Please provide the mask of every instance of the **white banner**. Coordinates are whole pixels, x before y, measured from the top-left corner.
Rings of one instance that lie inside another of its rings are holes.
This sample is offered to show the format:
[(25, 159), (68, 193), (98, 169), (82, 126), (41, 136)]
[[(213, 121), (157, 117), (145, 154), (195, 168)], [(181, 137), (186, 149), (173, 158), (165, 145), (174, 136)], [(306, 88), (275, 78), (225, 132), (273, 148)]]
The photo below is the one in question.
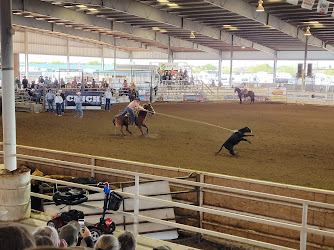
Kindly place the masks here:
[(163, 70), (173, 70), (171, 69), (175, 70), (178, 70), (178, 63), (159, 63), (160, 68)]
[(317, 8), (317, 12), (320, 12), (322, 14), (326, 14), (328, 13), (329, 3), (327, 0), (319, 0)]
[(296, 5), (298, 4), (298, 0), (286, 0), (286, 2), (291, 4)]
[(303, 0), (301, 7), (307, 9), (312, 10), (312, 8), (315, 2), (315, 0)]

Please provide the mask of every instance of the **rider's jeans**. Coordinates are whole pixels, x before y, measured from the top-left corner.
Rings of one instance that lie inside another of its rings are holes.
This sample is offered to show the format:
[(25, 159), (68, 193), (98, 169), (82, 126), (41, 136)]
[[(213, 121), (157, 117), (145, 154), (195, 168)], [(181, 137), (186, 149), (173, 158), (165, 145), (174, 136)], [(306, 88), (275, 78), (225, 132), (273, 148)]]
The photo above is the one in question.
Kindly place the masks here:
[(117, 116), (118, 117), (127, 115), (125, 114), (128, 113), (131, 115), (131, 123), (132, 125), (135, 120), (135, 116), (132, 110), (128, 107), (127, 106), (123, 113)]

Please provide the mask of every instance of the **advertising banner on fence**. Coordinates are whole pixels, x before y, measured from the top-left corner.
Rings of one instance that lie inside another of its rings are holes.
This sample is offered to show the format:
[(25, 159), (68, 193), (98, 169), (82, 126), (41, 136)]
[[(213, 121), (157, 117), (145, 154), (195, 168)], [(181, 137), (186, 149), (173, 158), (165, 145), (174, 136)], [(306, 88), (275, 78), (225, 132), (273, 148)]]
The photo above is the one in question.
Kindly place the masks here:
[(272, 87), (274, 88), (269, 88), (269, 92), (268, 101), (277, 102), (287, 102), (287, 93), (286, 88), (278, 87)]
[[(83, 98), (83, 102), (82, 106), (85, 107), (89, 107), (93, 109), (96, 108), (100, 108), (102, 103), (102, 98), (103, 92), (96, 92), (84, 91), (80, 93)], [(74, 91), (65, 91), (65, 106), (68, 107), (75, 107), (74, 98), (76, 96), (76, 92)]]
[(171, 69), (175, 70), (178, 70), (178, 63), (159, 63), (159, 67), (163, 70), (173, 70)]

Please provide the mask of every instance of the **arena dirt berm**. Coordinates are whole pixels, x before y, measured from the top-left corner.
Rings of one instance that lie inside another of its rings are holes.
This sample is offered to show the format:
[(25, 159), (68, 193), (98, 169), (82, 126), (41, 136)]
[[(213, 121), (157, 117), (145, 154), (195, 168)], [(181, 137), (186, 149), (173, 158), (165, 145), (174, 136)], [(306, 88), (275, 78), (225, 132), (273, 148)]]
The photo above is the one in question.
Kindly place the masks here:
[(256, 103), (250, 106), (248, 102), (241, 105), (236, 102), (210, 102), (206, 103), (153, 103), (156, 112), (209, 123), (235, 130), (248, 126), (255, 136), (251, 138), (252, 144), (240, 143), (234, 148), (238, 155), (233, 158), (225, 148), (217, 157), (215, 153), (229, 136), (233, 132), (201, 124), (179, 120), (157, 114), (146, 121), (150, 132), (148, 137), (141, 136), (138, 128), (131, 126), (130, 130), (135, 134), (124, 137), (115, 136), (112, 121), (113, 116), (122, 111), (127, 104), (120, 104), (112, 105), (111, 112), (97, 111), (84, 111), (84, 119), (77, 119), (73, 117), (74, 111), (66, 111), (63, 117), (59, 117), (52, 113), (31, 114), (27, 113), (16, 113), (17, 126), (17, 144), (123, 159), (211, 172), (256, 179), (325, 189), (334, 190), (334, 108), (327, 106), (298, 105), (290, 104), (272, 104)]

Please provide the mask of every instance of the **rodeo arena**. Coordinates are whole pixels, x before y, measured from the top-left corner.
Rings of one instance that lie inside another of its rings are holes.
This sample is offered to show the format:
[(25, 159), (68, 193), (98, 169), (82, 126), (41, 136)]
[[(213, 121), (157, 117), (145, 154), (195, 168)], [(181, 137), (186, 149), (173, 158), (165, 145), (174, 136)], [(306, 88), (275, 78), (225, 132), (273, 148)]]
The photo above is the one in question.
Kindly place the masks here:
[[(0, 0), (1, 51), (1, 115), (3, 132), (0, 155), (0, 250), (71, 248), (75, 249), (120, 250), (254, 249), (334, 250), (334, 0)], [(272, 68), (270, 72), (262, 69), (250, 72), (264, 61)], [(290, 67), (296, 72), (281, 71)]]

